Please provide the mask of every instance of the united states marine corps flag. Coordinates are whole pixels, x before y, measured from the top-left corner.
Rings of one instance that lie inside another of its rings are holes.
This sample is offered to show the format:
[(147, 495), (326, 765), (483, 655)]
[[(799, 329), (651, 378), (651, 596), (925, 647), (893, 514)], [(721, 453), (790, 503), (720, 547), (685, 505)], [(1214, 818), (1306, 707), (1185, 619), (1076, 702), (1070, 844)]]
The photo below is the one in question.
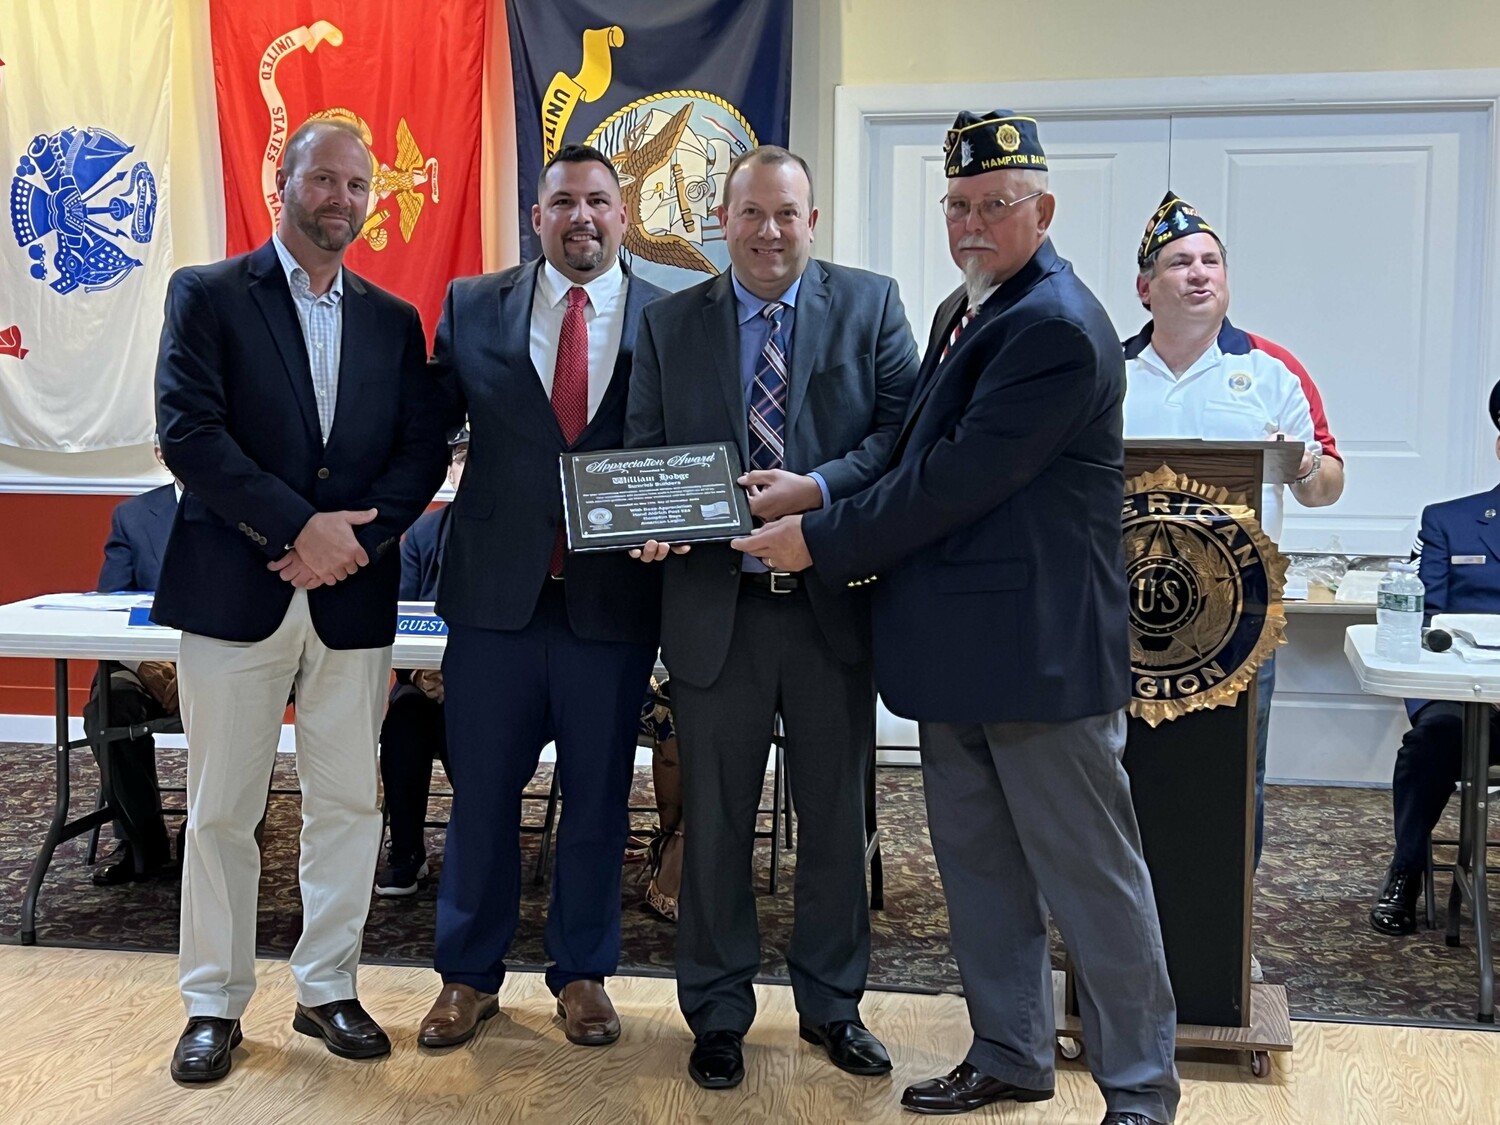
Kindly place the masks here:
[(211, 32), (225, 182), (227, 255), (250, 251), (270, 237), (280, 213), (274, 178), (287, 137), (310, 117), (344, 120), (359, 129), (372, 153), (370, 208), (359, 237), (344, 259), (351, 269), (416, 304), (431, 341), (449, 279), (481, 272), (480, 183), (481, 106), (487, 0), (254, 0), (211, 0)]
[(655, 284), (678, 290), (726, 269), (729, 258), (716, 215), (728, 167), (736, 155), (760, 144), (787, 144), (789, 112), (791, 47), (791, 0), (559, 0), (555, 2), (506, 4), (516, 99), (517, 156), (522, 259), (539, 254), (530, 219), (538, 175), (546, 160), (566, 143), (589, 143), (610, 156), (619, 171), (628, 222), (624, 245), (631, 269)]

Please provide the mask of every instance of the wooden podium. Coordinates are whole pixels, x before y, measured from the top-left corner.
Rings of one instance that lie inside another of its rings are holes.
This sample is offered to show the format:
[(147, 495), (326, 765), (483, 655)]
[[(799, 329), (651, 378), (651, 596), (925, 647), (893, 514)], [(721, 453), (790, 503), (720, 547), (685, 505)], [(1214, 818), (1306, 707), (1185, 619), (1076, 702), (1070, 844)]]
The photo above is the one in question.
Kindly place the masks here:
[[(1125, 760), (1148, 866), (1151, 871), (1169, 971), (1178, 1010), (1179, 1045), (1221, 1047), (1252, 1052), (1252, 1070), (1259, 1075), (1270, 1070), (1265, 1051), (1291, 1049), (1284, 987), (1252, 985), (1249, 979), (1253, 872), (1256, 686), (1253, 682), (1234, 705), (1190, 713), (1152, 728), (1143, 719), (1129, 718)], [(1299, 442), (1221, 442), (1147, 439), (1126, 441), (1126, 481), (1165, 466), (1202, 484), (1218, 486), (1244, 498), (1259, 520), (1262, 483), (1287, 483), (1296, 477), (1304, 446)], [(1070, 974), (1065, 1017), (1059, 1017), (1059, 1035), (1075, 1039), (1080, 1032)]]

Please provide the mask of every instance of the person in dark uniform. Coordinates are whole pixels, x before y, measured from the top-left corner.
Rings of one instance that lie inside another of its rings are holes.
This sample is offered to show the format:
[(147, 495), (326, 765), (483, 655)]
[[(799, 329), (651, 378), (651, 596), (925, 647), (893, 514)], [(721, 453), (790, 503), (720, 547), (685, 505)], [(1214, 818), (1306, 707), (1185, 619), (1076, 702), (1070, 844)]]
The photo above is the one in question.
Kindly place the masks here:
[[(429, 872), (423, 832), (434, 757), (447, 764), (443, 677), (440, 669), (397, 670), (380, 734), (380, 769), (389, 834), (387, 855), (375, 879), (375, 894), (387, 897), (412, 895)], [(402, 539), (400, 601), (435, 601), (452, 507), (445, 505), (421, 515)], [(467, 426), (452, 435), (448, 483), (455, 491), (459, 486), (467, 456), (469, 441)]]
[[(1464, 707), (1459, 702), (1410, 699), (1405, 701), (1412, 725), (1404, 736), (1395, 761), (1392, 789), (1395, 847), (1382, 889), (1369, 917), (1373, 929), (1387, 936), (1407, 935), (1416, 929), (1415, 901), (1421, 890), (1431, 834), (1460, 778)], [(1500, 614), (1500, 488), (1427, 506), (1422, 513), (1418, 542), (1427, 619), (1438, 613)], [(1500, 712), (1491, 711), (1491, 763), (1500, 760)], [(1498, 382), (1488, 398), (1489, 417), (1500, 430), (1500, 386)], [(1496, 455), (1500, 458), (1500, 438), (1496, 441)]]
[[(120, 842), (110, 861), (94, 870), (92, 881), (108, 887), (175, 873), (157, 781), (154, 738), (150, 735), (93, 747), (107, 781), (103, 798), (120, 812), (113, 829)], [(122, 501), (115, 509), (96, 589), (103, 594), (127, 591), (153, 592), (178, 501), (179, 485), (175, 481)], [(110, 677), (108, 702), (110, 726), (136, 725), (178, 713), (176, 665), (166, 661), (121, 662)], [(85, 732), (92, 739), (99, 735), (99, 680), (97, 676), (83, 713)], [(158, 461), (162, 460), (159, 446), (154, 449)], [(108, 756), (108, 771), (103, 771), (104, 757)]]
[(1048, 916), (1054, 918), (1076, 965), (1089, 1065), (1106, 1103), (1105, 1125), (1148, 1125), (1172, 1121), (1180, 1091), (1174, 1064), (1175, 1009), (1152, 890), (1123, 763), (1129, 683), (1127, 592), (1122, 542), (1124, 362), (1110, 318), (1046, 236), (1055, 209), (1035, 121), (1011, 113), (961, 113), (946, 138), (944, 211), (951, 254), (965, 281), (938, 309), (916, 390), (882, 477), (869, 487), (822, 510), (780, 519), (733, 543), (779, 570), (815, 573), (829, 584), (870, 578), (876, 683), (892, 712), (918, 720), (928, 817), (974, 1038), (964, 1059), (948, 1073), (907, 1087), (901, 1104), (917, 1113), (955, 1114), (1000, 1101), (1040, 1101), (1053, 1097), (1055, 1052)]

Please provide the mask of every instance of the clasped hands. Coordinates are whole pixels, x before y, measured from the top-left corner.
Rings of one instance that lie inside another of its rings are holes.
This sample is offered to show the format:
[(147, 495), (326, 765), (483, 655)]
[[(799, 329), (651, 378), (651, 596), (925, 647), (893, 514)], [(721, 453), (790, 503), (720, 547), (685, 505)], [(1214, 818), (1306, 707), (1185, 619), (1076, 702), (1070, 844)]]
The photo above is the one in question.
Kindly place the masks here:
[[(797, 572), (808, 568), (813, 564), (801, 534), (801, 513), (822, 506), (822, 491), (813, 477), (775, 469), (750, 471), (738, 478), (738, 483), (746, 489), (752, 515), (765, 522), (748, 537), (731, 540), (730, 547), (758, 558), (774, 571)], [(643, 547), (629, 551), (631, 557), (647, 562), (659, 561), (669, 555), (686, 553), (691, 547), (650, 540)]]
[(340, 511), (314, 514), (306, 523), (288, 552), (281, 558), (268, 564), (268, 568), (299, 589), (310, 589), (333, 584), (352, 575), (369, 562), (369, 557), (354, 535), (354, 527), (371, 523), (377, 516), (376, 508), (362, 511)]

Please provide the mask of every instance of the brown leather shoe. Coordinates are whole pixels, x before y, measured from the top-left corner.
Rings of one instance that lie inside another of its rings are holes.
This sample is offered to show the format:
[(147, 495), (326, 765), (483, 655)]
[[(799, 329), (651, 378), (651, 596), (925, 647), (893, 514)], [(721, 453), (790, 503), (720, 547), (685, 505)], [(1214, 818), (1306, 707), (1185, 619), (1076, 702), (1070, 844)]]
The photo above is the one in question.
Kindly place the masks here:
[(557, 1013), (563, 1019), (566, 1038), (575, 1045), (598, 1046), (612, 1044), (619, 1038), (621, 1029), (617, 1014), (601, 982), (592, 980), (577, 980), (565, 985), (557, 997)]
[(479, 1029), (479, 1024), (495, 1016), (500, 1011), (496, 994), (482, 993), (465, 984), (444, 984), (438, 997), (424, 1019), (419, 1031), (418, 1041), (421, 1046), (436, 1048), (457, 1046), (471, 1040)]

